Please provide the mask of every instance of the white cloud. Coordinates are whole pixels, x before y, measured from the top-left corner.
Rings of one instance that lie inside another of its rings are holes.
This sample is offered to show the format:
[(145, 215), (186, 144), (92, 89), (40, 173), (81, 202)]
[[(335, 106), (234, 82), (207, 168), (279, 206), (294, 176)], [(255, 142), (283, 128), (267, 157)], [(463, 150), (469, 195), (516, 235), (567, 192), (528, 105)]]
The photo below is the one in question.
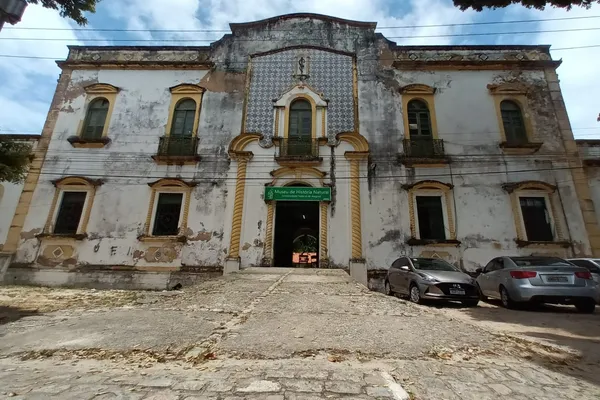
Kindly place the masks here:
[[(17, 133), (40, 133), (46, 116), (56, 80), (60, 71), (53, 60), (16, 58), (8, 58), (0, 57), (0, 79), (3, 83), (0, 95), (0, 132)], [(70, 39), (77, 39), (72, 30), (51, 32), (35, 30), (10, 30), (11, 25), (6, 25), (1, 34), (3, 38), (0, 42), (0, 55), (16, 55), (40, 57), (66, 58), (68, 51), (65, 42), (12, 40), (9, 38), (48, 38), (52, 37)], [(26, 10), (23, 19), (17, 26), (21, 28), (39, 27), (50, 28), (70, 28), (70, 24), (55, 11), (46, 9), (40, 6), (30, 5)], [(78, 44), (75, 40), (69, 44)]]

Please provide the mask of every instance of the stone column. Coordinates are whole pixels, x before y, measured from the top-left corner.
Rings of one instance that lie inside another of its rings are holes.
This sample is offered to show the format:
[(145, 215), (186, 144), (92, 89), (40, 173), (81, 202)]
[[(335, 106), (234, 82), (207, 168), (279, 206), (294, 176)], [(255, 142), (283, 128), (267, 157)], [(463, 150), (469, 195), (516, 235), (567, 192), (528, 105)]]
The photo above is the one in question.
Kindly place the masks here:
[(248, 161), (252, 158), (252, 152), (236, 152), (229, 155), (238, 163), (236, 179), (235, 194), (232, 222), (229, 254), (226, 260), (224, 270), (224, 274), (239, 271), (240, 267), (240, 258), (239, 254), (243, 214), (245, 190), (245, 181)]
[(328, 253), (328, 202), (320, 202), (320, 240), (319, 263), (321, 268), (327, 268), (329, 264)]
[(276, 202), (272, 201), (267, 201), (267, 215), (266, 228), (264, 248), (264, 256), (262, 264), (265, 266), (272, 266), (273, 258), (272, 252), (273, 240), (273, 227), (275, 207)]
[(362, 237), (360, 180), (360, 161), (366, 158), (365, 154), (361, 152), (346, 152), (345, 156), (348, 160), (350, 164), (350, 198), (351, 220), (351, 246), (350, 273), (355, 280), (367, 286), (368, 282), (366, 264), (362, 251)]

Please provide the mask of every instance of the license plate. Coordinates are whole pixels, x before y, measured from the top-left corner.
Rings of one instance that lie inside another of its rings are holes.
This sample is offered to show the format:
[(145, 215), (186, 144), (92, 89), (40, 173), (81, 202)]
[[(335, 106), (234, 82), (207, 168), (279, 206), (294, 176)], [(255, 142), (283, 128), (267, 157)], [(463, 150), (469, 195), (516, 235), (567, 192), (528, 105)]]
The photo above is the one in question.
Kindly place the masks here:
[(547, 282), (568, 282), (568, 277), (566, 276), (547, 276), (546, 278)]
[(455, 295), (465, 295), (465, 290), (463, 289), (450, 288), (449, 290), (450, 294)]

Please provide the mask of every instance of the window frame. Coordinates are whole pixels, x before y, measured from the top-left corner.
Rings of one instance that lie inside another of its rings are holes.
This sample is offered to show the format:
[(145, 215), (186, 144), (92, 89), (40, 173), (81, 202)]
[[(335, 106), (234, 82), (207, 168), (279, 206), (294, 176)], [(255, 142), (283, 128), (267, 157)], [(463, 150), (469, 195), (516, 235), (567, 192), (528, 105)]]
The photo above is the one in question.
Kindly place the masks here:
[[(512, 99), (504, 99), (500, 101), (500, 110), (502, 121), (503, 128), (506, 139), (506, 143), (511, 144), (517, 145), (522, 144), (526, 144), (530, 142), (527, 132), (527, 127), (526, 127), (524, 114), (522, 106), (516, 101)], [(514, 112), (518, 112), (520, 116), (523, 131), (522, 134), (523, 137), (521, 137), (515, 140), (514, 138), (510, 140), (507, 135), (506, 125), (504, 116), (502, 113), (507, 111)], [(516, 108), (516, 110), (503, 110), (503, 104), (513, 104)]]
[[(188, 225), (188, 217), (192, 190), (195, 185), (179, 179), (171, 178), (173, 179), (166, 178), (149, 184), (151, 190), (149, 207), (144, 228), (144, 234), (138, 238), (141, 240), (166, 239), (178, 239), (185, 235)], [(178, 231), (176, 235), (154, 235), (153, 233), (159, 195), (162, 193), (183, 193), (182, 202), (178, 224)]]
[(193, 138), (197, 137), (199, 128), (199, 123), (201, 115), (202, 101), (205, 88), (198, 85), (185, 83), (169, 88), (171, 95), (171, 102), (169, 108), (167, 122), (165, 129), (165, 136), (171, 137), (174, 121), (175, 112), (177, 105), (188, 99), (193, 100), (196, 104), (192, 134), (191, 137)]
[[(448, 226), (449, 228), (448, 214), (446, 208), (444, 205), (446, 202), (445, 197), (445, 193), (439, 190), (433, 190), (430, 189), (426, 190), (421, 190), (413, 193), (413, 199), (415, 206), (415, 212), (416, 234), (418, 239), (425, 240), (448, 240), (449, 232)], [(442, 213), (444, 233), (444, 238), (423, 238), (421, 234), (421, 229), (420, 225), (419, 212), (417, 197), (434, 197), (440, 199), (440, 205)]]
[[(77, 137), (83, 142), (79, 143), (71, 143), (76, 147), (103, 147), (106, 143), (111, 123), (112, 116), (116, 101), (117, 95), (120, 91), (120, 88), (109, 84), (101, 83), (86, 86), (84, 90), (86, 94), (85, 102), (83, 108), (83, 117), (80, 121), (77, 130)], [(84, 134), (89, 116), (90, 108), (93, 103), (100, 99), (105, 99), (109, 103), (101, 138), (86, 138)]]
[(561, 243), (568, 244), (565, 240), (562, 227), (564, 223), (563, 218), (558, 212), (558, 200), (556, 192), (557, 187), (541, 181), (525, 181), (520, 182), (504, 184), (503, 187), (509, 194), (512, 207), (517, 239), (517, 243), (522, 242), (524, 246), (531, 242), (536, 243), (539, 241), (530, 241), (526, 232), (524, 220), (520, 204), (520, 197), (540, 197), (544, 198), (547, 211), (549, 215), (553, 238), (552, 242), (544, 241), (538, 243), (544, 244)]
[[(53, 182), (56, 188), (47, 220), (44, 229), (44, 234), (54, 236), (78, 236), (86, 234), (92, 208), (97, 187), (101, 185), (102, 181), (89, 179), (82, 177), (66, 177)], [(54, 233), (58, 216), (65, 192), (85, 192), (86, 196), (77, 229), (75, 233), (62, 234), (58, 233)]]
[[(410, 226), (412, 239), (423, 240), (441, 243), (458, 240), (457, 239), (453, 210), (452, 185), (436, 181), (422, 181), (408, 187), (409, 202)], [(435, 239), (425, 239), (421, 238), (418, 217), (418, 209), (416, 199), (417, 196), (424, 196), (441, 197), (442, 212), (444, 220), (445, 240)]]
[(557, 240), (556, 223), (555, 218), (553, 214), (552, 206), (549, 194), (537, 191), (525, 190), (520, 190), (515, 197), (517, 197), (518, 211), (520, 222), (524, 240), (529, 241), (534, 241), (529, 239), (522, 210), (522, 207), (520, 203), (521, 198), (540, 198), (544, 200), (546, 211), (548, 214), (550, 227), (553, 240), (548, 242), (553, 242)]
[[(411, 128), (410, 127), (410, 118), (408, 122), (409, 132), (409, 136), (412, 140), (413, 136), (415, 137), (421, 139), (433, 139), (432, 133), (431, 112), (427, 103), (419, 98), (414, 98), (407, 102), (407, 117), (408, 119), (411, 111), (408, 109), (411, 104), (419, 103), (423, 104), (425, 108), (423, 110), (417, 111), (417, 135), (412, 135), (410, 132)], [(425, 113), (426, 111), (427, 117), (427, 121), (429, 130), (429, 134), (423, 134), (421, 131), (421, 121), (419, 117), (420, 113)]]
[[(498, 121), (501, 143), (511, 145), (516, 148), (520, 145), (534, 144), (534, 128), (531, 117), (531, 113), (527, 98), (528, 89), (524, 84), (518, 83), (505, 83), (503, 84), (490, 84), (487, 86), (495, 106)], [(502, 116), (501, 105), (502, 101), (510, 101), (514, 103), (520, 108), (525, 130), (525, 142), (521, 143), (517, 143), (509, 142), (507, 138)]]
[(399, 91), (402, 95), (402, 113), (404, 132), (404, 139), (411, 140), (408, 116), (408, 103), (414, 100), (418, 100), (424, 103), (427, 107), (429, 111), (429, 115), (431, 130), (431, 135), (422, 137), (428, 137), (431, 139), (439, 139), (435, 107), (434, 95), (436, 91), (436, 89), (430, 86), (423, 84), (413, 84), (402, 87)]

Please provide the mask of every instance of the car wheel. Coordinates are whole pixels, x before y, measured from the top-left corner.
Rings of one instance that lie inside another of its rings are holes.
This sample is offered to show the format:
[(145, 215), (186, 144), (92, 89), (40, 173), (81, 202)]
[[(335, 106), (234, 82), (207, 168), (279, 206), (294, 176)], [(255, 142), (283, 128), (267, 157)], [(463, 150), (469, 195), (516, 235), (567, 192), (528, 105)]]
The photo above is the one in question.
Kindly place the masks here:
[(410, 287), (410, 301), (413, 301), (411, 302), (419, 304), (422, 302), (419, 289), (416, 284), (412, 284)]
[(590, 299), (591, 300), (586, 300), (576, 301), (575, 306), (579, 312), (583, 313), (587, 313), (589, 314), (594, 313), (596, 304), (595, 305), (595, 301)]
[(385, 294), (389, 296), (395, 295), (394, 294), (394, 292), (393, 292), (389, 283), (390, 282), (386, 280), (384, 286)]
[(510, 297), (510, 296), (507, 290), (504, 286), (500, 286), (500, 296), (502, 304), (505, 308), (510, 309), (514, 309), (516, 304), (515, 303)]
[(461, 302), (463, 306), (468, 307), (475, 307), (478, 305), (479, 301), (480, 300), (465, 300)]
[(485, 301), (488, 300), (488, 297), (484, 295), (478, 283), (476, 283), (479, 295), (479, 297), (481, 301)]

